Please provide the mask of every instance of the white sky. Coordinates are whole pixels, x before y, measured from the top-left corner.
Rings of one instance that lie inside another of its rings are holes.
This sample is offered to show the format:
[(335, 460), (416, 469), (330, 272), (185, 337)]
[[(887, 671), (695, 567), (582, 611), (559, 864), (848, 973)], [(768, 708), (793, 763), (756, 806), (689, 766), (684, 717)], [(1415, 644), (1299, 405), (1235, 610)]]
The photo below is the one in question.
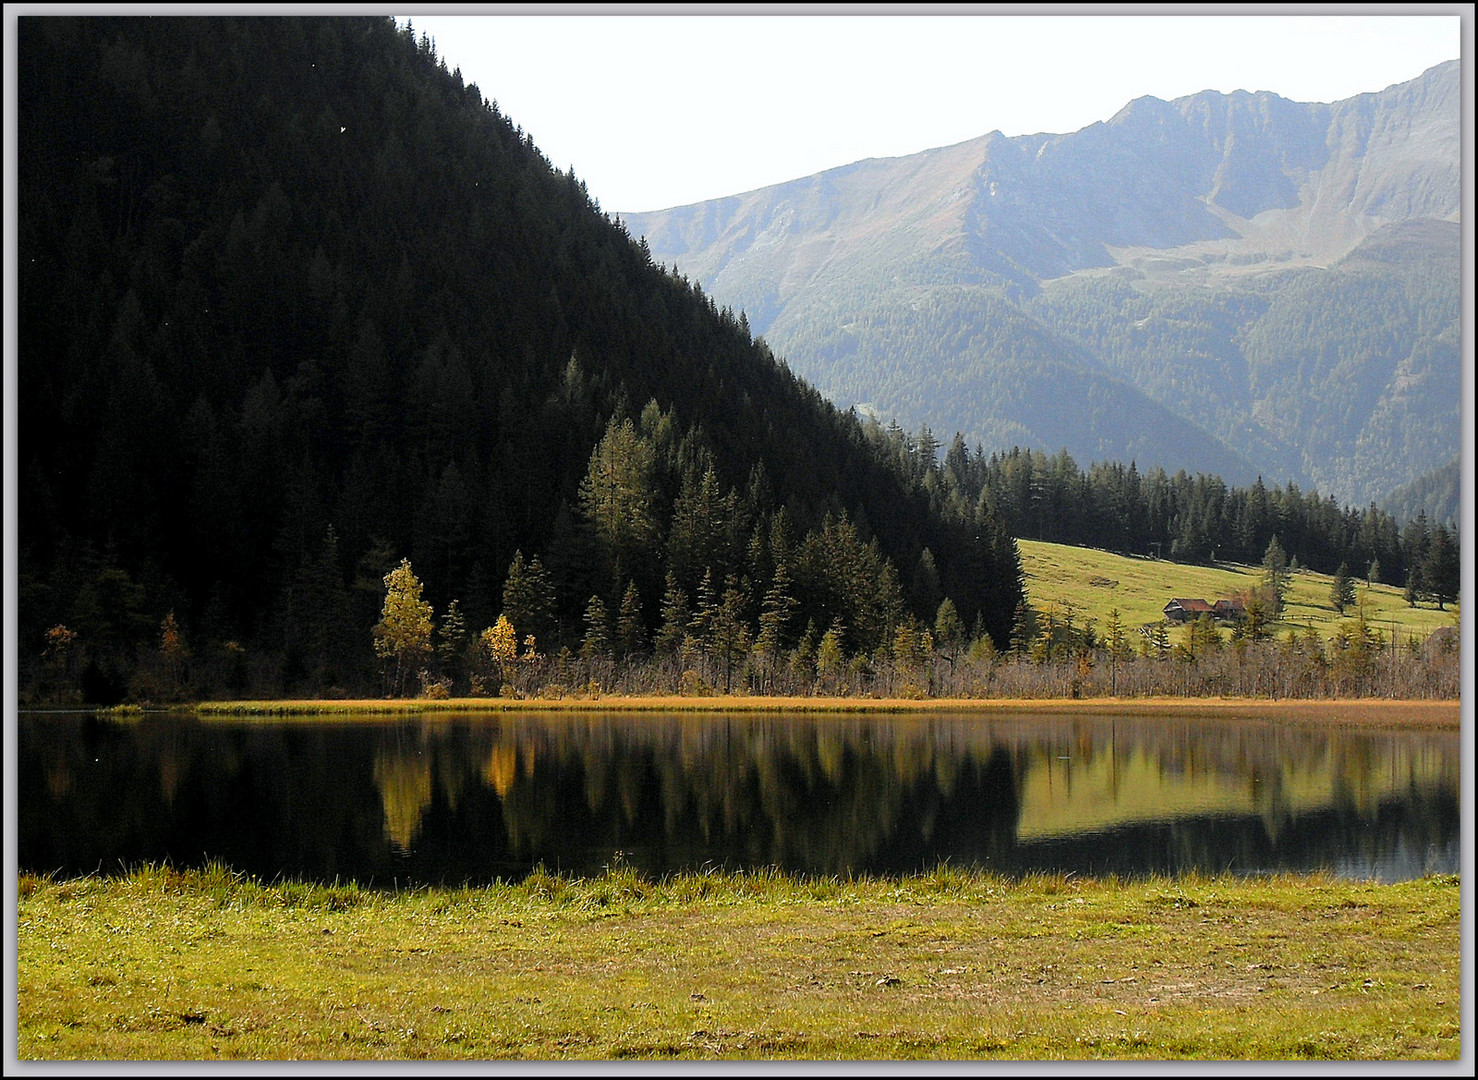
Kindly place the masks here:
[(1416, 16), (1346, 12), (1311, 14), (1083, 14), (1082, 6), (1048, 14), (996, 14), (979, 5), (947, 5), (942, 13), (785, 13), (591, 14), (589, 7), (556, 14), (510, 14), (485, 4), (478, 15), (437, 15), (405, 5), (417, 34), (430, 33), (440, 56), (526, 131), (557, 168), (573, 168), (606, 212), (654, 210), (747, 191), (867, 158), (908, 154), (1000, 130), (1007, 135), (1070, 132), (1108, 118), (1135, 97), (1150, 95), (1168, 100), (1205, 90), (1268, 90), (1295, 101), (1335, 101), (1411, 79), (1437, 63), (1457, 58), (1473, 30), (1457, 12), (1471, 5), (1427, 5)]

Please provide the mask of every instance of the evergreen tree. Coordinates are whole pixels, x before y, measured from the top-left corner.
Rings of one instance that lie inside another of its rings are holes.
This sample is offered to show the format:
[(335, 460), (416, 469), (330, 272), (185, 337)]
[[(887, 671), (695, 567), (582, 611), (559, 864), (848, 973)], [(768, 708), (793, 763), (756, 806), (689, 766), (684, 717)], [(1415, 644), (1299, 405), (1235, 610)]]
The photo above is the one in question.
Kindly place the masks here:
[(749, 633), (744, 618), (747, 597), (741, 583), (735, 575), (729, 574), (726, 580), (723, 594), (709, 623), (707, 644), (709, 652), (723, 669), (723, 692), (727, 694), (731, 692), (733, 670), (737, 660), (748, 651)]
[(964, 642), (966, 631), (964, 624), (953, 601), (946, 596), (939, 604), (935, 614), (934, 625), (934, 640), (940, 652), (953, 667), (957, 659), (960, 647)]
[(654, 513), (656, 498), (653, 455), (650, 444), (640, 436), (630, 418), (617, 422), (613, 417), (590, 457), (588, 468), (579, 492), (581, 510), (606, 561), (608, 583), (617, 583), (634, 571), (656, 542), (658, 530)]
[(1339, 615), (1343, 615), (1347, 607), (1353, 604), (1355, 600), (1355, 583), (1349, 576), (1348, 565), (1342, 562), (1332, 580), (1329, 597), (1331, 605)]
[(667, 544), (668, 566), (684, 588), (694, 588), (704, 569), (717, 567), (722, 574), (733, 566), (734, 554), (731, 539), (739, 523), (738, 500), (733, 490), (723, 495), (714, 466), (708, 460), (700, 475), (695, 468), (684, 473), (681, 491), (674, 503)]
[(1445, 610), (1445, 603), (1457, 599), (1460, 589), (1460, 560), (1458, 546), (1452, 535), (1444, 525), (1438, 525), (1432, 530), (1427, 552), (1422, 568), (1427, 592), (1436, 600), (1439, 610)]
[(1117, 669), (1119, 660), (1126, 655), (1125, 631), (1120, 610), (1115, 606), (1110, 612), (1106, 641), (1111, 663), (1111, 695), (1117, 695)]
[(661, 607), (661, 624), (653, 643), (658, 656), (674, 656), (681, 650), (684, 638), (687, 634), (690, 616), (686, 594), (679, 586), (675, 574), (669, 571), (666, 577), (666, 584)]
[(1166, 621), (1162, 620), (1152, 625), (1148, 642), (1148, 655), (1156, 659), (1163, 659), (1170, 649), (1169, 629)]
[(619, 610), (616, 631), (616, 644), (618, 655), (622, 660), (634, 658), (644, 651), (646, 635), (638, 589), (634, 581), (628, 583), (624, 592)]
[(586, 607), (584, 618), (585, 630), (581, 647), (581, 658), (589, 663), (608, 658), (611, 652), (610, 631), (606, 606), (599, 595), (592, 595)]
[(1271, 609), (1273, 605), (1270, 595), (1264, 587), (1251, 589), (1244, 599), (1244, 617), (1239, 625), (1243, 635), (1251, 641), (1263, 641), (1268, 639), (1271, 633), (1271, 624), (1274, 620)]
[(814, 623), (808, 623), (806, 628), (795, 648), (789, 653), (788, 668), (792, 682), (803, 692), (808, 692), (813, 688), (816, 676), (817, 637)]
[(289, 647), (301, 657), (303, 667), (317, 687), (326, 688), (351, 679), (356, 667), (348, 650), (354, 631), (351, 596), (345, 586), (341, 567), (337, 531), (329, 525), (315, 555), (302, 566), (294, 580), (289, 607)]
[(446, 614), (437, 628), (437, 638), (436, 655), (441, 672), (454, 694), (464, 679), (464, 658), (466, 654), (468, 633), (465, 620), (462, 614), (459, 600), (454, 599), (449, 602)]
[(1012, 623), (1012, 631), (1010, 641), (1010, 648), (1013, 653), (1024, 654), (1028, 649), (1035, 636), (1034, 619), (1032, 611), (1024, 599), (1017, 604)]
[(691, 616), (688, 623), (688, 635), (706, 650), (710, 638), (710, 634), (718, 613), (719, 599), (714, 589), (712, 569), (704, 570)]
[(773, 686), (775, 670), (784, 649), (786, 633), (797, 606), (792, 592), (789, 574), (784, 561), (777, 561), (770, 586), (763, 599), (759, 621), (759, 632), (754, 645), (765, 667), (767, 688)]
[(526, 564), (521, 550), (517, 550), (508, 568), (502, 594), (501, 613), (506, 615), (520, 633), (532, 634), (540, 641), (551, 641), (553, 636), (556, 593), (548, 573), (538, 557)]
[(910, 597), (910, 606), (914, 612), (931, 615), (937, 612), (939, 604), (943, 599), (938, 568), (932, 552), (926, 547), (922, 552), (915, 570)]
[(1276, 535), (1269, 543), (1264, 553), (1262, 564), (1264, 571), (1263, 584), (1267, 591), (1272, 609), (1271, 615), (1275, 618), (1282, 613), (1287, 592), (1290, 586), (1291, 578), (1286, 555)]
[(1221, 646), (1222, 642), (1220, 633), (1211, 617), (1203, 614), (1185, 625), (1182, 656), (1186, 659), (1192, 661), (1200, 659)]
[(827, 690), (836, 690), (836, 680), (840, 677), (846, 661), (844, 646), (844, 628), (839, 621), (834, 621), (822, 637), (817, 649), (816, 666), (818, 676)]

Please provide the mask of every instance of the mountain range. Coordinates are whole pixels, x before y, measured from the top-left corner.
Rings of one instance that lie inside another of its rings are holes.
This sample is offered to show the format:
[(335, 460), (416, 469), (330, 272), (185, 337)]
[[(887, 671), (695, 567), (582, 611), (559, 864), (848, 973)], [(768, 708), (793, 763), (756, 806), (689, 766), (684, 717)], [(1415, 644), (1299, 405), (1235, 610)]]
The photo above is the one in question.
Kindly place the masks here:
[(1334, 103), (1297, 103), (1267, 92), (1201, 93), (1167, 102), (1146, 96), (1079, 132), (1008, 137), (998, 133), (904, 157), (868, 160), (743, 194), (657, 212), (618, 215), (651, 253), (734, 310), (800, 375), (837, 403), (914, 428), (957, 431), (989, 452), (1017, 446), (1219, 475), (1231, 482), (1297, 482), (1355, 505), (1380, 500), (1451, 462), (1460, 444), (1461, 66), (1455, 59), (1404, 83)]

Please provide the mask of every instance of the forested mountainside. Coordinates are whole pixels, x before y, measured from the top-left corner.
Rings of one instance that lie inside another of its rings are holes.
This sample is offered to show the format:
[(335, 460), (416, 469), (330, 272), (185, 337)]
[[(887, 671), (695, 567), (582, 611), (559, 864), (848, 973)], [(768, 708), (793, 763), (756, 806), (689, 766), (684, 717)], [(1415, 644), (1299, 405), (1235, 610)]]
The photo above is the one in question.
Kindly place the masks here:
[(851, 413), (839, 411), (752, 336), (744, 316), (664, 268), (484, 95), (438, 61), (433, 42), (384, 18), (20, 18), (18, 39), (19, 609), (23, 684), (65, 668), (93, 703), (150, 692), (135, 680), (142, 657), (191, 655), (202, 692), (361, 692), (381, 686), (370, 639), (393, 567), (408, 558), (433, 608), (445, 656), (512, 605), (543, 651), (611, 640), (641, 650), (675, 618), (705, 647), (719, 622), (775, 649), (835, 627), (848, 653), (865, 653), (913, 618), (932, 626), (936, 605), (950, 597), (963, 621), (1005, 646), (1023, 590), (1015, 543), (981, 505), (948, 502), (900, 473)]
[(1456, 528), (1458, 521), (1462, 474), (1461, 457), (1454, 457), (1450, 462), (1394, 492), (1383, 506), (1386, 511), (1401, 520), (1413, 520), (1423, 514), (1430, 522)]
[(1170, 102), (1140, 98), (1107, 121), (1071, 134), (1006, 137), (999, 134), (902, 158), (864, 161), (751, 193), (622, 219), (659, 260), (692, 275), (838, 404), (863, 404), (912, 431), (925, 422), (961, 432), (988, 452), (1023, 446), (1170, 469), (1206, 470), (1242, 484), (1257, 476), (1304, 485), (1363, 506), (1446, 461), (1458, 445), (1461, 154), (1459, 63), (1453, 60), (1395, 87), (1330, 104), (1298, 104), (1267, 93), (1200, 94)]
[(1461, 228), (1456, 222), (1416, 220), (1385, 225), (1332, 265), (1236, 279), (1225, 288), (1161, 286), (1142, 290), (1123, 278), (1075, 276), (1051, 283), (1024, 305), (1027, 311), (1097, 358), (1110, 372), (1219, 437), (1270, 476), (1290, 478), (1353, 503), (1374, 501), (1451, 457), (1461, 440), (1460, 288)]

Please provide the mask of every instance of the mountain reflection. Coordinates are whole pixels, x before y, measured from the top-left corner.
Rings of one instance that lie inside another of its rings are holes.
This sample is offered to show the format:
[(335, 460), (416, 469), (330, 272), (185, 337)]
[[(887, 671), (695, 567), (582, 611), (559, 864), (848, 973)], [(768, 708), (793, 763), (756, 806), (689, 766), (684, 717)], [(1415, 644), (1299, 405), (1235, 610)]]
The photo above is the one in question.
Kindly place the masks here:
[(594, 873), (617, 856), (654, 876), (687, 868), (776, 866), (792, 871), (841, 875), (917, 871), (944, 861), (1017, 873), (1034, 869), (1131, 875), (1155, 872), (1331, 868), (1374, 877), (1457, 868), (1459, 754), (1457, 733), (1364, 732), (1189, 719), (921, 716), (830, 718), (785, 716), (504, 714), (490, 717), (349, 723), (239, 723), (153, 719), (123, 727), (91, 719), (23, 718), (19, 743), (21, 868), (81, 872), (166, 859), (185, 866), (216, 858), (257, 876), (455, 883), (521, 875), (539, 864), (573, 873)]

